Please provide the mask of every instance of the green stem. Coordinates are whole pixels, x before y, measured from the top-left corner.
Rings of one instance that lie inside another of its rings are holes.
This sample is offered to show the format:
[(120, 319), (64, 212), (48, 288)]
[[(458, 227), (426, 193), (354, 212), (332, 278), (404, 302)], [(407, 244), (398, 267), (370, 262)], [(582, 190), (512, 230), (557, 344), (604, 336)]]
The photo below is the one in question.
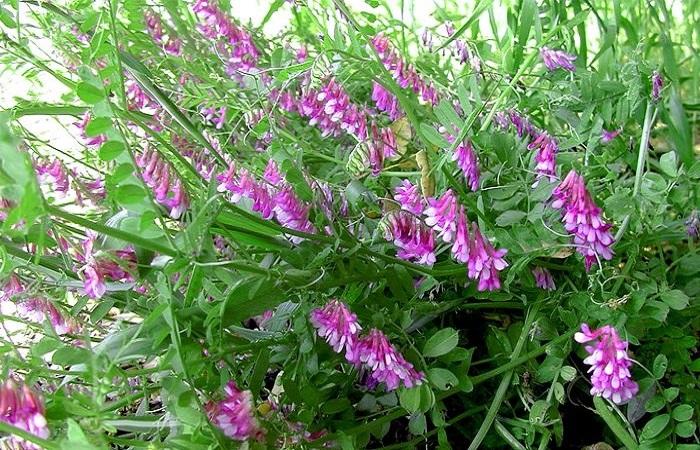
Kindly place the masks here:
[[(648, 149), (652, 123), (653, 123), (654, 112), (655, 108), (653, 102), (649, 101), (647, 104), (639, 149), (632, 196), (635, 198), (639, 195), (641, 188), (641, 183), (644, 172), (644, 165)], [(624, 234), (631, 218), (631, 214), (628, 214), (623, 220), (623, 222), (615, 236), (614, 241), (615, 243), (619, 242), (621, 238)]]
[[(504, 376), (499, 385), (493, 400), (485, 418), (475, 436), (468, 449), (473, 450), (478, 448), (490, 429), (494, 421), (502, 403), (505, 399), (505, 395), (509, 387), (514, 372), (511, 368)], [(528, 313), (522, 328), (520, 336), (515, 346), (511, 356), (511, 360), (517, 359), (529, 335), (532, 324), (539, 310), (540, 303), (536, 303)]]
[(623, 426), (609, 409), (604, 400), (600, 396), (596, 396), (592, 399), (597, 412), (620, 441), (626, 446), (628, 450), (634, 450), (638, 449), (638, 445), (633, 437), (627, 432)]

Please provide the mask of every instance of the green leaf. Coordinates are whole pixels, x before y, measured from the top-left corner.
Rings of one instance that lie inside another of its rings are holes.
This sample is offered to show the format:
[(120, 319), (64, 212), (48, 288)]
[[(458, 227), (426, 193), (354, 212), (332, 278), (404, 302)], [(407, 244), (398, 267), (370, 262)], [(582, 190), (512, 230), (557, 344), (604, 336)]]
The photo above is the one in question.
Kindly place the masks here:
[(663, 378), (667, 369), (668, 365), (668, 360), (666, 356), (662, 354), (658, 354), (653, 363), (652, 372), (657, 380)]
[(431, 383), (441, 390), (447, 390), (458, 385), (459, 381), (457, 377), (450, 371), (446, 369), (442, 368), (433, 368), (428, 370), (427, 376)]
[(422, 413), (417, 413), (410, 416), (409, 421), (408, 428), (411, 434), (416, 435), (422, 435), (426, 433), (427, 429), (426, 416)]
[(105, 94), (103, 90), (93, 85), (86, 82), (81, 82), (77, 85), (76, 92), (78, 97), (86, 103), (91, 104), (96, 104), (105, 99)]
[(667, 152), (660, 157), (659, 161), (661, 170), (666, 174), (674, 178), (677, 174), (677, 166), (676, 153), (672, 152)]
[(576, 376), (576, 370), (574, 367), (566, 365), (561, 368), (560, 373), (561, 378), (565, 380), (566, 381), (572, 381)]
[(513, 51), (513, 68), (517, 70), (522, 62), (523, 58), (523, 51), (526, 45), (533, 23), (537, 9), (537, 5), (534, 0), (523, 0), (521, 4), (517, 34), (517, 44)]
[(122, 142), (116, 141), (107, 141), (100, 146), (99, 152), (99, 156), (101, 160), (106, 161), (111, 161), (115, 159), (122, 154), (125, 150), (125, 146)]
[(526, 217), (527, 217), (527, 213), (523, 211), (513, 210), (507, 210), (498, 216), (495, 221), (496, 225), (501, 227), (505, 227), (519, 223)]
[(641, 433), (641, 438), (645, 440), (650, 440), (661, 434), (668, 424), (670, 420), (670, 414), (662, 414), (651, 419), (644, 427)]
[(672, 309), (676, 310), (680, 310), (684, 309), (688, 306), (689, 302), (689, 298), (683, 291), (675, 289), (675, 290), (666, 291), (661, 293), (660, 296), (661, 300), (665, 303)]
[(291, 160), (285, 160), (282, 165), (282, 168), (285, 172), (285, 178), (293, 187), (295, 192), (299, 197), (302, 200), (309, 202), (313, 201), (313, 192), (309, 186), (301, 170), (294, 166)]
[[(689, 438), (693, 436), (697, 428), (696, 422), (692, 421), (686, 421), (680, 423), (676, 425), (675, 429), (675, 433), (679, 436), (683, 438)], [(676, 447), (679, 448), (681, 447)]]
[(420, 124), (420, 131), (427, 141), (433, 145), (440, 148), (446, 148), (450, 146), (449, 142), (432, 126), (425, 122)]
[(404, 389), (400, 392), (399, 397), (399, 401), (401, 406), (409, 412), (413, 413), (419, 411), (421, 404), (421, 391), (420, 386), (416, 386), (410, 389)]
[(459, 337), (458, 332), (452, 328), (445, 328), (434, 334), (425, 344), (423, 350), (423, 355), (426, 357), (437, 357), (448, 353), (458, 345)]
[(63, 366), (69, 366), (82, 363), (89, 361), (92, 355), (91, 352), (86, 349), (78, 347), (64, 347), (57, 350), (52, 356), (52, 363)]
[(127, 206), (139, 205), (145, 202), (147, 195), (143, 188), (134, 184), (125, 184), (118, 187), (115, 194), (115, 199), (120, 205)]
[(682, 422), (690, 420), (693, 415), (694, 411), (693, 407), (688, 404), (682, 404), (677, 406), (673, 410), (672, 415), (673, 419), (677, 421)]
[(106, 132), (112, 125), (111, 119), (104, 117), (96, 117), (91, 120), (87, 126), (85, 130), (86, 135), (91, 137), (98, 136)]

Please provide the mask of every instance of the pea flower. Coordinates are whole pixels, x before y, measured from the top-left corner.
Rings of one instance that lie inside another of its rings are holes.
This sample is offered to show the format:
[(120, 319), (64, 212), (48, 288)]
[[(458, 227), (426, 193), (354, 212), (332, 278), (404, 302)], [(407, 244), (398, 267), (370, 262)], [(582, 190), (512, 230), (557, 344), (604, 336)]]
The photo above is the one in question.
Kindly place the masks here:
[[(538, 182), (541, 178), (545, 177), (551, 182), (555, 180), (556, 174), (556, 155), (559, 149), (557, 141), (546, 132), (541, 132), (527, 147), (531, 150), (536, 149), (535, 160), (536, 163), (535, 170)], [(535, 185), (538, 184), (536, 180)]]
[(451, 242), (453, 236), (456, 230), (457, 206), (457, 200), (452, 190), (448, 189), (439, 199), (428, 198), (428, 206), (425, 210), (425, 223), (438, 232), (438, 237), (442, 237), (444, 242)]
[(693, 210), (689, 217), (685, 222), (686, 229), (687, 235), (691, 238), (698, 238), (700, 235), (700, 218), (697, 210)]
[(372, 92), (372, 100), (376, 103), (377, 109), (386, 113), (392, 121), (396, 120), (403, 116), (398, 99), (390, 92), (379, 83), (374, 82)]
[(477, 191), (479, 184), (479, 171), (477, 158), (472, 145), (470, 141), (467, 141), (457, 146), (451, 160), (455, 161), (461, 170), (466, 180), (468, 185), (472, 191)]
[(70, 182), (65, 168), (59, 159), (54, 159), (53, 162), (44, 164), (38, 163), (35, 164), (36, 171), (39, 179), (42, 182), (52, 183), (56, 192), (66, 195), (70, 188)]
[(542, 289), (551, 291), (556, 289), (553, 277), (551, 273), (548, 269), (541, 267), (537, 266), (532, 269), (532, 273), (535, 279), (536, 286)]
[[(43, 439), (47, 439), (50, 434), (45, 416), (45, 410), (42, 400), (38, 394), (25, 385), (19, 386), (12, 380), (8, 380), (0, 386), (0, 421), (21, 429)], [(6, 441), (10, 449), (41, 450), (41, 447), (18, 437), (10, 436)]]
[(421, 215), (425, 207), (425, 202), (421, 194), (418, 186), (413, 184), (408, 180), (404, 179), (401, 184), (394, 189), (394, 194), (393, 198), (399, 203), (402, 210), (405, 210), (417, 215)]
[(575, 334), (574, 339), (580, 343), (592, 343), (584, 348), (589, 355), (583, 362), (591, 367), (588, 371), (591, 375), (592, 386), (590, 393), (596, 396), (601, 396), (612, 401), (617, 404), (624, 404), (638, 393), (638, 384), (632, 380), (630, 370), (632, 362), (627, 352), (628, 342), (621, 339), (613, 326), (606, 325), (593, 331), (584, 323), (581, 327), (581, 331)]
[(384, 236), (387, 241), (393, 241), (394, 245), (398, 248), (397, 257), (420, 264), (431, 266), (436, 261), (434, 236), (432, 230), (426, 226), (414, 215), (405, 211), (396, 211), (388, 214), (380, 221), (379, 228), (384, 232)]
[(596, 205), (586, 187), (584, 179), (573, 170), (572, 170), (553, 192), (554, 200), (552, 204), (554, 208), (561, 209), (564, 225), (567, 231), (573, 234), (573, 240), (577, 251), (585, 257), (586, 270), (589, 270), (598, 257), (608, 260), (612, 259), (613, 253), (611, 247), (614, 241), (613, 237), (610, 231), (611, 225), (602, 218), (602, 210)]
[(547, 47), (541, 47), (540, 54), (545, 65), (549, 71), (553, 71), (559, 68), (572, 72), (575, 71), (574, 61), (576, 60), (576, 56), (572, 55), (560, 50), (554, 50)]
[(357, 343), (357, 359), (364, 364), (369, 372), (367, 382), (368, 387), (373, 388), (382, 383), (386, 386), (387, 391), (392, 391), (402, 385), (408, 388), (421, 384), (424, 378), (423, 374), (416, 371), (411, 363), (407, 362), (401, 353), (391, 344), (386, 336), (379, 329), (371, 329), (367, 335), (359, 339)]
[(652, 98), (654, 102), (658, 102), (661, 98), (661, 92), (663, 88), (664, 84), (664, 79), (658, 71), (654, 71), (651, 76), (652, 92)]
[(169, 164), (162, 159), (157, 151), (150, 149), (145, 151), (136, 157), (136, 163), (141, 170), (141, 174), (145, 184), (153, 190), (155, 201), (169, 209), (169, 215), (174, 219), (179, 219), (182, 215), (189, 207), (189, 200), (181, 180), (175, 171), (171, 168)]
[(480, 291), (492, 291), (501, 288), (499, 273), (509, 265), (504, 258), (507, 251), (506, 249), (500, 249), (496, 250), (488, 241), (484, 239), (482, 234), (476, 223), (472, 223), (472, 238), (470, 242), (469, 252), (467, 261), (468, 273), (468, 277), (473, 280), (478, 279), (477, 289)]
[(320, 90), (308, 89), (302, 96), (299, 106), (299, 111), (301, 115), (310, 119), (308, 124), (318, 126), (324, 136), (340, 136), (342, 131), (354, 136), (361, 141), (367, 137), (367, 121), (365, 116), (358, 106), (352, 103), (348, 94), (332, 77)]
[[(276, 219), (282, 225), (287, 228), (306, 233), (315, 233), (316, 229), (309, 220), (309, 216), (310, 206), (301, 201), (296, 195), (292, 187), (287, 184), (274, 195), (274, 200), (275, 204), (274, 209)], [(293, 243), (297, 244), (304, 239), (297, 236), (291, 236), (290, 239)]]
[(180, 56), (181, 54), (182, 41), (181, 40), (170, 35), (163, 29), (161, 18), (152, 10), (147, 10), (144, 16), (146, 28), (153, 41), (155, 42), (167, 53), (174, 56)]
[(84, 144), (89, 147), (99, 147), (103, 143), (107, 141), (107, 137), (104, 135), (92, 136), (88, 136), (86, 131), (92, 119), (92, 118), (89, 112), (86, 112), (83, 116), (82, 120), (73, 124), (76, 126), (80, 132), (80, 135), (83, 140)]
[(213, 125), (214, 125), (217, 130), (223, 129), (222, 128), (225, 123), (227, 110), (227, 108), (223, 106), (218, 108), (212, 107), (203, 107), (201, 111), (204, 121)]
[(17, 305), (17, 310), (20, 315), (28, 320), (38, 323), (43, 323), (47, 318), (57, 335), (61, 335), (75, 332), (78, 328), (77, 324), (72, 318), (64, 316), (53, 303), (46, 299), (40, 298), (31, 298), (22, 302)]
[(622, 131), (621, 129), (615, 130), (610, 131), (603, 129), (601, 133), (601, 142), (605, 144), (609, 143), (610, 142), (616, 138)]
[(355, 314), (351, 312), (345, 304), (336, 299), (327, 303), (323, 308), (315, 309), (310, 313), (310, 319), (312, 324), (317, 330), (318, 336), (325, 339), (335, 352), (340, 353), (344, 351), (347, 360), (353, 363), (358, 363), (358, 356), (356, 352), (356, 346), (360, 332), (362, 328), (359, 323)]
[(262, 437), (263, 432), (254, 416), (252, 396), (251, 391), (241, 391), (234, 381), (229, 381), (224, 388), (225, 397), (218, 402), (209, 402), (206, 406), (207, 413), (210, 421), (220, 429), (228, 437), (234, 440), (241, 441), (245, 441), (252, 438), (258, 438)]

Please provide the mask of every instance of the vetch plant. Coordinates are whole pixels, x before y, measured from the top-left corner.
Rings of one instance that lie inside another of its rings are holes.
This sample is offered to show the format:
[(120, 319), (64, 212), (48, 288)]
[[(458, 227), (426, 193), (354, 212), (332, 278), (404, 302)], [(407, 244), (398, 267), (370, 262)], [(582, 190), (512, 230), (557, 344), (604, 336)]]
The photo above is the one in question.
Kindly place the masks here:
[(622, 0), (615, 2), (424, 2), (316, 0), (310, 1), (160, 0), (55, 1), (11, 0), (0, 6), (0, 108), (0, 447), (24, 449), (231, 448), (581, 448), (591, 446), (698, 450), (698, 300), (700, 296), (699, 211), (697, 6), (692, 2)]

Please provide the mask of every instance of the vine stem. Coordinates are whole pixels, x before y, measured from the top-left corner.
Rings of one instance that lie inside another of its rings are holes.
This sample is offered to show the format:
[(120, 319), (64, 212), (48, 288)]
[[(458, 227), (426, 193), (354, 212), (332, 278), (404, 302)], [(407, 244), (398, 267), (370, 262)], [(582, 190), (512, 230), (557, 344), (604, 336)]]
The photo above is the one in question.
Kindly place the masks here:
[[(493, 400), (481, 425), (469, 447), (468, 450), (474, 450), (478, 448), (489, 431), (494, 421), (510, 385), (514, 371), (514, 369), (510, 369), (504, 375), (498, 387)], [(524, 346), (535, 318), (539, 310), (540, 303), (535, 303), (528, 312), (519, 337), (517, 342), (511, 355), (511, 361), (518, 358)]]
[[(633, 191), (633, 198), (635, 198), (639, 195), (641, 188), (641, 183), (644, 170), (644, 165), (648, 148), (652, 124), (655, 116), (655, 108), (653, 102), (649, 101), (646, 109), (637, 161)], [(614, 239), (615, 243), (619, 242), (629, 224), (631, 217), (631, 213), (626, 215)]]
[(604, 400), (600, 396), (596, 396), (592, 399), (597, 412), (616, 436), (625, 446), (629, 450), (637, 450), (639, 447), (634, 439), (625, 429), (609, 409)]

